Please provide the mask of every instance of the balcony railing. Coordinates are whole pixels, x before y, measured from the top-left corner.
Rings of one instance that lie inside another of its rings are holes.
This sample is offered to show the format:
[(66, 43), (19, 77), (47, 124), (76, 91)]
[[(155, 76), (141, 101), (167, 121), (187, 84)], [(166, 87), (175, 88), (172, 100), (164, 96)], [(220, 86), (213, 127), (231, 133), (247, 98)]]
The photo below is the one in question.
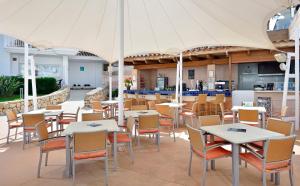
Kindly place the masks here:
[[(5, 47), (10, 47), (23, 48), (24, 46), (24, 41), (10, 37), (6, 36), (5, 39)], [(35, 48), (34, 46), (30, 45), (29, 44), (29, 48)]]

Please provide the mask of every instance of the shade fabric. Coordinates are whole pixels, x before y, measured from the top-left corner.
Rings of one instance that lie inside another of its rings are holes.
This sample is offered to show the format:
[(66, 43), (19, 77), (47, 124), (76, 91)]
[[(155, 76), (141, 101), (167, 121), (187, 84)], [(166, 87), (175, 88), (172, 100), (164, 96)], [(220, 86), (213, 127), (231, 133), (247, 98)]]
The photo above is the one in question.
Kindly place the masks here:
[[(268, 20), (277, 12), (286, 8), (291, 5), (291, 1), (287, 0), (125, 0), (125, 6), (125, 56), (154, 52), (165, 53), (175, 52), (202, 46), (239, 46), (272, 49), (273, 45), (270, 41), (266, 32)], [(117, 33), (118, 19), (117, 21), (118, 0), (0, 0), (0, 32), (23, 40), (37, 47), (46, 48), (75, 48), (93, 53), (111, 62), (117, 60), (118, 40)]]

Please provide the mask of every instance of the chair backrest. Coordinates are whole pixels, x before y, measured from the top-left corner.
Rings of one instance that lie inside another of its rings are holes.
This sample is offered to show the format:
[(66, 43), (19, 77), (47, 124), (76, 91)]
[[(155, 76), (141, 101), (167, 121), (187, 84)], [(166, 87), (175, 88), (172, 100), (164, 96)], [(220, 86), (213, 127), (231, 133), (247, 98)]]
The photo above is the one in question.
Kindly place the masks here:
[(129, 100), (125, 100), (124, 103), (124, 108), (126, 108), (130, 110), (132, 106), (132, 99), (127, 99)]
[(192, 126), (186, 125), (189, 136), (189, 138), (191, 145), (193, 149), (198, 151), (203, 152), (205, 146), (204, 145), (203, 135), (201, 131), (191, 127)]
[(7, 122), (12, 122), (17, 121), (17, 115), (16, 111), (12, 110), (7, 110), (6, 112)]
[(275, 118), (268, 118), (267, 123), (266, 129), (271, 131), (283, 134), (286, 136), (289, 136), (293, 134), (293, 131), (294, 127), (293, 123), (285, 121)]
[(124, 98), (127, 99), (129, 98), (127, 93), (124, 93)]
[(155, 101), (148, 101), (148, 109), (151, 110), (155, 110), (156, 108)]
[(137, 93), (135, 93), (135, 98), (138, 99), (139, 99), (139, 94)]
[(135, 124), (135, 119), (131, 116), (127, 118), (127, 123), (126, 128), (127, 126), (127, 132), (133, 133), (131, 132), (133, 132), (133, 128)]
[(100, 101), (92, 101), (92, 109), (95, 110), (102, 110), (102, 106)]
[(282, 117), (286, 117), (288, 108), (289, 107), (285, 106), (281, 108), (281, 112), (280, 115)]
[(176, 97), (176, 95), (174, 94), (173, 95), (172, 93), (171, 98), (173, 101)]
[(36, 125), (44, 121), (45, 121), (45, 117), (43, 113), (40, 113), (36, 114), (24, 114), (22, 115), (23, 119), (23, 124), (24, 128), (35, 128)]
[(62, 110), (62, 106), (60, 105), (47, 105), (46, 108), (46, 110)]
[(48, 130), (47, 129), (46, 124), (45, 122), (41, 122), (35, 125), (37, 126), (35, 126), (39, 139), (40, 140), (44, 140), (49, 138)]
[(197, 100), (199, 104), (206, 104), (207, 96), (207, 94), (199, 94), (198, 96), (198, 100)]
[(192, 106), (192, 113), (197, 113), (198, 109), (199, 102), (194, 102)]
[(221, 117), (224, 118), (225, 112), (224, 105), (223, 101), (222, 103), (219, 103), (220, 108), (221, 112)]
[(156, 100), (160, 100), (160, 94), (159, 93), (155, 93), (155, 96)]
[(221, 123), (220, 116), (218, 115), (209, 115), (207, 116), (199, 116), (199, 124), (202, 126), (207, 126), (220, 125)]
[(156, 104), (156, 108), (157, 112), (161, 114), (162, 115), (163, 115), (173, 118), (172, 110), (171, 109), (168, 105), (164, 105)]
[(131, 110), (148, 110), (147, 106), (145, 105), (132, 105)]
[(76, 153), (81, 153), (97, 151), (102, 150), (106, 150), (106, 145), (107, 131), (96, 131), (98, 132), (93, 132), (75, 133), (73, 135), (73, 141), (74, 146), (73, 146), (75, 154)]
[(82, 113), (82, 121), (92, 121), (99, 120), (103, 120), (103, 114), (101, 113)]
[(268, 140), (264, 147), (265, 148), (264, 153), (265, 151), (266, 163), (268, 163), (283, 161), (290, 160), (293, 152), (293, 149), (296, 138), (296, 136), (287, 136), (289, 137), (285, 137), (276, 139), (272, 139)]
[(224, 102), (225, 96), (225, 94), (216, 94), (216, 102), (219, 103)]
[(158, 129), (159, 127), (159, 115), (140, 115), (139, 118), (139, 129)]
[(241, 121), (250, 122), (258, 122), (259, 120), (259, 114), (257, 110), (256, 110), (240, 109), (238, 112), (239, 119), (240, 123)]

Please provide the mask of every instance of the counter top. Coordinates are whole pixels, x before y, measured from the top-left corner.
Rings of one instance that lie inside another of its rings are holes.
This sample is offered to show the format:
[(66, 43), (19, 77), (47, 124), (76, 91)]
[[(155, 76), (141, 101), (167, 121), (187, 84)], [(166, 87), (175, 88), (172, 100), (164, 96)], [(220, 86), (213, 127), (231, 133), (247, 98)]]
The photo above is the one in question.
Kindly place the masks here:
[[(183, 91), (183, 96), (197, 96), (199, 94), (207, 94), (209, 96), (215, 96), (217, 94), (225, 94), (226, 97), (230, 97), (231, 96), (231, 92), (228, 90), (223, 90), (219, 91), (213, 90), (205, 90), (201, 91), (197, 90), (193, 90), (191, 91)], [(157, 93), (160, 93), (162, 95), (170, 95), (175, 94), (175, 91), (168, 91), (162, 90), (164, 91), (145, 90), (124, 90), (124, 93), (133, 94), (138, 93), (136, 94), (149, 95), (153, 95)]]
[[(252, 91), (258, 93), (283, 93), (283, 91), (275, 90), (263, 90), (259, 91), (251, 90), (234, 90), (237, 91)], [(290, 93), (294, 92), (296, 91), (287, 91)]]

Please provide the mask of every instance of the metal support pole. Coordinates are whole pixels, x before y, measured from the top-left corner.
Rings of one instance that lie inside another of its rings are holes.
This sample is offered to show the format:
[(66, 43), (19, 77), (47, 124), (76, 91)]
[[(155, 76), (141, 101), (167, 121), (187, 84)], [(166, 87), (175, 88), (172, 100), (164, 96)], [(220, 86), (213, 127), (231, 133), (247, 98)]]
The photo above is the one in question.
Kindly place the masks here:
[(179, 88), (180, 86), (179, 93), (179, 103), (181, 104), (183, 100), (182, 95), (183, 89), (182, 85), (183, 75), (183, 56), (181, 51), (180, 55), (179, 68), (180, 66), (179, 71), (179, 75), (180, 79), (179, 84), (180, 82)]
[(124, 81), (124, 57), (124, 0), (119, 0), (119, 9), (118, 14), (119, 12), (118, 19), (118, 26), (119, 46), (119, 55), (118, 74), (118, 100), (119, 98), (118, 107), (119, 111), (118, 118), (118, 123), (120, 126), (123, 125), (123, 111), (124, 113), (123, 101)]
[(177, 63), (176, 70), (176, 83), (175, 92), (176, 90), (175, 95), (175, 99), (176, 101), (174, 102), (178, 102), (178, 94), (179, 90), (178, 92), (179, 78), (179, 63)]
[(29, 59), (28, 58), (29, 53), (28, 50), (28, 44), (26, 43), (24, 43), (24, 113), (27, 113), (29, 110), (29, 99), (28, 92), (29, 94), (28, 83), (28, 75), (29, 77), (28, 70), (29, 69), (28, 66), (29, 66), (28, 63)]
[(112, 100), (112, 67), (110, 63), (108, 68), (109, 78), (109, 100)]
[(299, 108), (299, 75), (299, 40), (300, 36), (299, 32), (299, 28), (297, 28), (295, 32), (296, 32), (295, 35), (295, 126), (296, 130), (299, 130), (299, 115), (300, 117)]
[(29, 59), (31, 72), (30, 76), (32, 88), (32, 97), (33, 105), (33, 109), (36, 110), (38, 109), (37, 100), (37, 93), (36, 84), (35, 69), (35, 62), (33, 56), (29, 56), (28, 59)]

